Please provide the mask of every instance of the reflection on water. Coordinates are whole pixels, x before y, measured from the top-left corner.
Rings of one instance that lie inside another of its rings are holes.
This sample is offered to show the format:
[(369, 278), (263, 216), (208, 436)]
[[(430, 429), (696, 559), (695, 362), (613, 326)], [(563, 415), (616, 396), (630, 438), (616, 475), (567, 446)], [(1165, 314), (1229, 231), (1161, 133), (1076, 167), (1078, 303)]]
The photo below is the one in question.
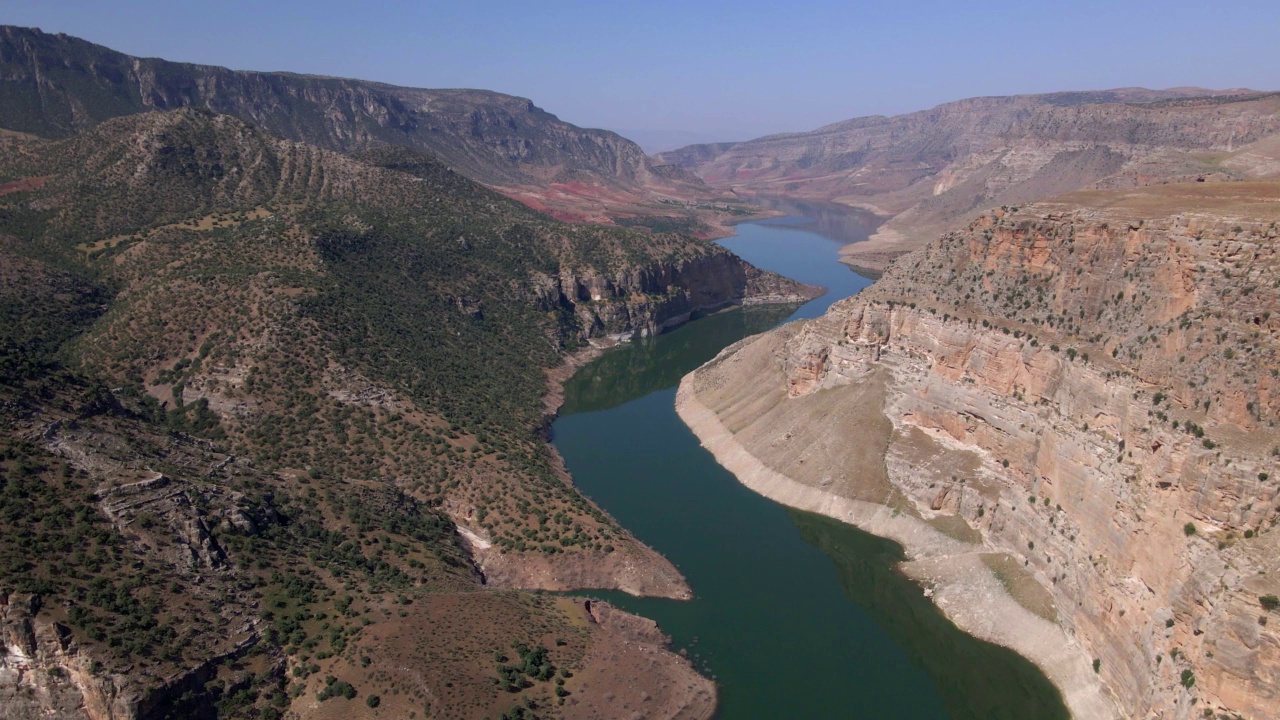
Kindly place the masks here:
[(911, 587), (904, 592), (904, 580), (894, 566), (905, 558), (900, 545), (860, 531), (853, 527), (816, 514), (789, 510), (792, 519), (805, 541), (822, 550), (834, 562), (840, 582), (847, 596), (876, 619), (878, 623), (912, 659), (932, 676), (953, 720), (1023, 720), (1030, 717), (1040, 720), (1066, 720), (1069, 716), (1056, 689), (1037, 668), (1009, 649), (982, 642), (960, 633), (917, 588)]
[(663, 336), (635, 340), (609, 352), (577, 371), (565, 385), (565, 400), (560, 412), (564, 414), (605, 410), (662, 389), (676, 386), (684, 374), (715, 357), (723, 348), (739, 339), (768, 330), (786, 319), (797, 309), (798, 305), (769, 305), (737, 308), (711, 315)]
[[(687, 578), (697, 597), (691, 603), (602, 593), (621, 607), (656, 620), (720, 687), (719, 719), (846, 718), (929, 720), (981, 718), (1066, 718), (1060, 695), (1032, 664), (1007, 650), (962, 633), (895, 567), (902, 553), (896, 545), (832, 520), (789, 510), (746, 489), (703, 448), (674, 412), (675, 387), (682, 376), (741, 338), (763, 331), (783, 318), (817, 317), (834, 301), (857, 292), (870, 282), (837, 262), (839, 242), (785, 224), (746, 223), (724, 245), (756, 265), (831, 290), (788, 315), (793, 308), (739, 308), (690, 323), (672, 332), (608, 352), (580, 370), (565, 386), (565, 401), (554, 427), (555, 443), (580, 489), (646, 543), (672, 560)], [(817, 215), (813, 207), (786, 210)]]
[(847, 244), (867, 239), (882, 222), (881, 218), (867, 211), (829, 202), (796, 200), (785, 198), (760, 197), (752, 199), (753, 204), (786, 213), (784, 217), (768, 219), (755, 223), (765, 227), (792, 228), (807, 231)]

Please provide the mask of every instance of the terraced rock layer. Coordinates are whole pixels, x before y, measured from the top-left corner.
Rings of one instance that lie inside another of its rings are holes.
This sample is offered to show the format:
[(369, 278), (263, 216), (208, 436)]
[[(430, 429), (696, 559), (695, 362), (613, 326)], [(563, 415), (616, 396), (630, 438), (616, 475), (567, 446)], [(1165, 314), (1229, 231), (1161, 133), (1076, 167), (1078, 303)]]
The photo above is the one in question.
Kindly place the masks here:
[(904, 544), (911, 559), (904, 567), (963, 629), (1012, 647), (1042, 666), (1078, 717), (1200, 717), (1205, 710), (1269, 718), (1279, 700), (1280, 619), (1263, 598), (1280, 592), (1279, 486), (1280, 414), (1280, 184), (1259, 182), (1179, 185), (1078, 193), (1025, 207), (996, 210), (896, 261), (870, 290), (834, 305), (826, 315), (743, 341), (683, 380), (677, 409), (710, 450), (748, 486), (787, 504), (833, 516)]

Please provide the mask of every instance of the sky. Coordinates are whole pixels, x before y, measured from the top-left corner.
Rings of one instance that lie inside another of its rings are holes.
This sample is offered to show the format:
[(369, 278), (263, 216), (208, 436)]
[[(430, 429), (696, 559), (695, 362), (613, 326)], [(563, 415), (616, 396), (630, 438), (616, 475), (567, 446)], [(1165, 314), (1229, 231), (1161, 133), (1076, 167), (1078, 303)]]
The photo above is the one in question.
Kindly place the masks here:
[(1280, 0), (1038, 2), (1022, 0), (881, 2), (652, 0), (648, 2), (455, 0), (446, 2), (292, 0), (196, 2), (181, 0), (0, 0), (0, 22), (71, 34), (129, 54), (255, 70), (277, 70), (360, 78), (408, 86), (483, 88), (525, 97), (570, 123), (618, 130), (648, 145), (747, 139), (770, 133), (807, 130), (851, 117), (909, 112), (965, 97), (1133, 86), (1280, 89), (1280, 62), (1275, 53), (1280, 31)]

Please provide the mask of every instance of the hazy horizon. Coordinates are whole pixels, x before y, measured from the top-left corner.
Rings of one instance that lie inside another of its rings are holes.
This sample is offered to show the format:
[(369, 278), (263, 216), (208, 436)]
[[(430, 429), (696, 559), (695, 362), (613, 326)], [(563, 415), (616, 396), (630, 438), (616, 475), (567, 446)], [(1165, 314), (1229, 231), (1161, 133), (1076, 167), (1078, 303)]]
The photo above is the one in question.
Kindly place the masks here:
[[(804, 3), (784, 12), (754, 0), (699, 5), (657, 2), (638, 7), (598, 6), (578, 1), (533, 5), (500, 2), (482, 7), (396, 2), (375, 9), (343, 3), (286, 1), (266, 6), (236, 1), (198, 8), (135, 0), (103, 6), (79, 0), (57, 3), (17, 0), (0, 8), (0, 22), (65, 33), (133, 55), (259, 71), (282, 71), (356, 78), (408, 86), (480, 88), (530, 98), (536, 105), (578, 126), (612, 129), (653, 151), (698, 142), (743, 140), (774, 133), (804, 131), (852, 117), (910, 112), (969, 97), (1130, 87), (1280, 88), (1280, 66), (1266, 57), (1280, 22), (1274, 3), (1240, 2), (1224, 8), (1174, 3), (1075, 3), (1063, 9), (1031, 8), (1012, 2), (979, 3), (960, 8), (934, 1), (915, 3), (910, 12), (823, 2)], [(1209, 48), (1197, 38), (1227, 38)]]

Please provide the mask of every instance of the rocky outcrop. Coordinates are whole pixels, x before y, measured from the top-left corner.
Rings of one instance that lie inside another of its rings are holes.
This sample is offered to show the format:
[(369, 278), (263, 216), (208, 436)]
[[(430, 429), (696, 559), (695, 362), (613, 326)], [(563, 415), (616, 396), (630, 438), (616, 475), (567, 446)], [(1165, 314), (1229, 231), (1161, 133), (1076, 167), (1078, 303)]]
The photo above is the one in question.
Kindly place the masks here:
[(734, 304), (800, 303), (821, 295), (823, 289), (802, 284), (752, 266), (731, 253), (715, 248), (693, 257), (643, 265), (626, 266), (609, 275), (595, 271), (582, 274), (566, 266), (558, 277), (543, 275), (533, 277), (535, 300), (544, 310), (562, 310), (570, 315), (581, 341), (599, 338), (622, 340), (655, 335), (686, 322), (698, 313), (711, 312)]
[[(1123, 192), (1080, 193), (1021, 209), (1004, 208), (897, 261), (872, 289), (832, 307), (827, 316), (745, 341), (684, 380), (680, 412), (727, 466), (763, 491), (897, 539), (909, 550), (908, 572), (931, 586), (947, 614), (967, 630), (1009, 645), (1043, 666), (1079, 717), (1200, 717), (1206, 710), (1262, 719), (1275, 713), (1280, 653), (1279, 617), (1260, 598), (1280, 592), (1280, 538), (1272, 529), (1280, 515), (1277, 373), (1280, 366), (1279, 183), (1194, 183)], [(1059, 628), (1036, 642), (1008, 630), (1017, 613), (987, 623), (977, 596), (960, 591), (988, 568), (1016, 603)], [(853, 414), (883, 418), (883, 432), (847, 428)], [(1070, 647), (1078, 658), (1065, 674), (1052, 656)], [(1090, 663), (1106, 691), (1078, 686)], [(873, 446), (852, 466), (850, 446)]]
[(227, 652), (164, 678), (140, 678), (127, 669), (115, 672), (103, 665), (93, 651), (80, 645), (72, 628), (41, 613), (42, 597), (33, 594), (11, 593), (7, 597), (0, 593), (0, 708), (6, 720), (34, 720), (41, 718), (104, 720), (142, 720), (166, 716), (177, 707), (192, 711), (189, 717), (207, 716), (207, 702), (198, 710), (189, 707), (190, 700), (181, 696), (198, 696), (206, 691), (205, 684), (214, 679), (221, 663), (242, 655), (257, 639), (251, 636), (230, 645)]
[(93, 659), (80, 652), (70, 629), (59, 623), (38, 618), (42, 600), (37, 595), (13, 593), (0, 596), (0, 638), (4, 654), (0, 658), (0, 706), (4, 711), (4, 717), (20, 720), (48, 717), (86, 717), (95, 720), (120, 720), (135, 718), (138, 699), (127, 679), (102, 673)]
[[(68, 462), (68, 476), (81, 473), (97, 487), (85, 495), (84, 513), (102, 516), (104, 526), (98, 537), (120, 537), (121, 549), (130, 555), (130, 570), (175, 594), (171, 597), (151, 598), (146, 617), (153, 623), (164, 622), (184, 634), (180, 653), (153, 649), (126, 657), (121, 649), (150, 628), (144, 624), (110, 636), (102, 632), (102, 597), (59, 591), (33, 571), (31, 576), (8, 574), (0, 579), (0, 718), (70, 718), (96, 720), (142, 720), (174, 714), (204, 718), (221, 688), (205, 687), (231, 661), (241, 657), (261, 641), (253, 579), (234, 563), (218, 538), (257, 535), (279, 520), (269, 492), (252, 500), (217, 481), (256, 475), (249, 462), (210, 451), (206, 443), (187, 438), (149, 434), (133, 425), (134, 435), (119, 434), (119, 423), (131, 423), (124, 408), (93, 409), (97, 401), (80, 406), (76, 420), (62, 419), (45, 424), (27, 417), (18, 426), (31, 425), (49, 455)], [(137, 447), (164, 447), (164, 464), (178, 475), (151, 471)], [(94, 587), (117, 597), (127, 586), (96, 578)], [(203, 635), (191, 628), (212, 623), (218, 631)], [(14, 587), (47, 587), (52, 596)], [(80, 538), (88, 546), (95, 541), (89, 536)], [(72, 576), (91, 572), (77, 568)]]

